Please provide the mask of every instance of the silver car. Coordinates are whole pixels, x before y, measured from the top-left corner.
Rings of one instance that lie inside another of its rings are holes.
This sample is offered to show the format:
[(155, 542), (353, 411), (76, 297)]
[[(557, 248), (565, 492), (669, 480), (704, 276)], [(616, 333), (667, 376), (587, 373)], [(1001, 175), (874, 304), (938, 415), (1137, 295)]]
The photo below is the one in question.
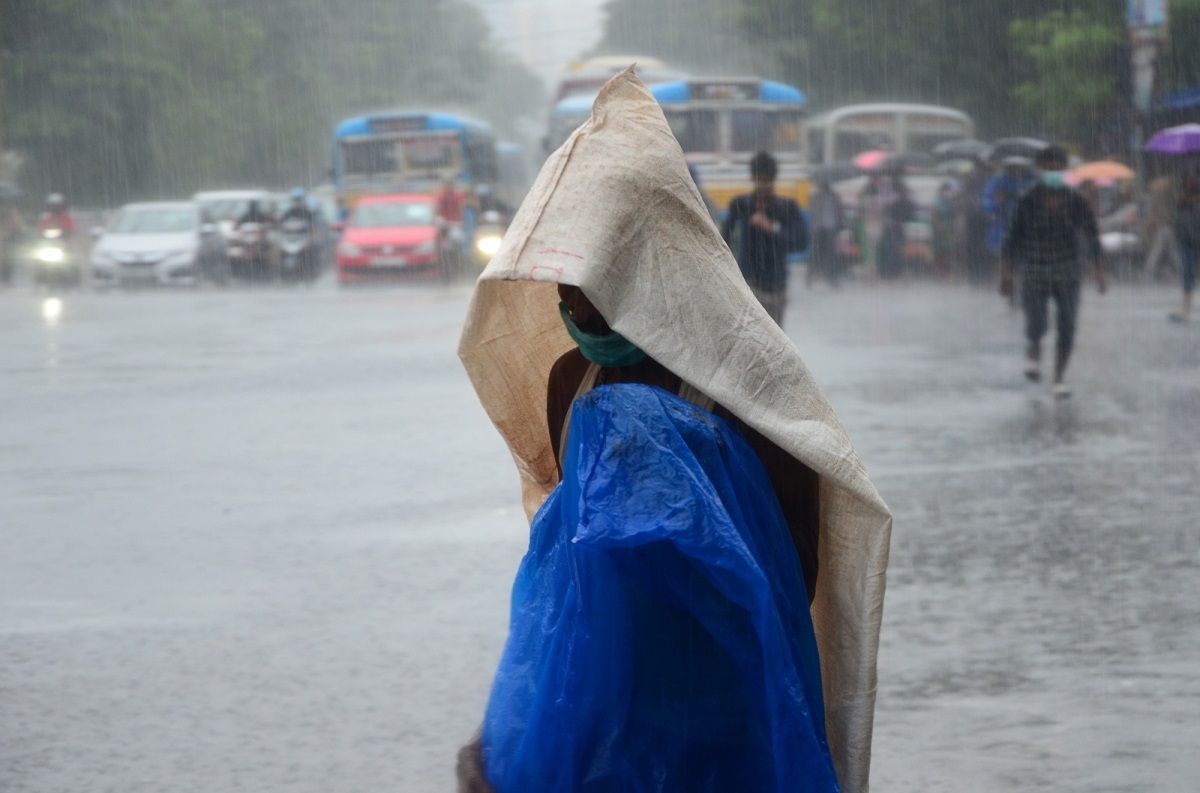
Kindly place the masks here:
[(228, 275), (228, 261), (224, 239), (215, 223), (205, 216), (195, 202), (155, 202), (130, 204), (123, 207), (99, 235), (92, 252), (91, 265), (93, 281), (97, 286), (116, 285), (194, 285), (203, 280), (223, 281)]

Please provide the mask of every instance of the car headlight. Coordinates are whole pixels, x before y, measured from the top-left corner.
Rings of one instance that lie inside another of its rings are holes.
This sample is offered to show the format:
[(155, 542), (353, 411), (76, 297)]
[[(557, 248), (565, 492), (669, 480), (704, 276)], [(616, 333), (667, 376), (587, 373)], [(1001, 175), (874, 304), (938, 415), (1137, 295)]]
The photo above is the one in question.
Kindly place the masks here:
[(484, 235), (479, 238), (476, 243), (476, 247), (479, 252), (484, 255), (490, 257), (494, 256), (499, 250), (502, 244), (502, 238), (498, 235)]
[(362, 250), (357, 246), (353, 244), (344, 242), (339, 245), (337, 250), (338, 254), (347, 257), (357, 257), (362, 255)]
[(425, 255), (432, 254), (437, 252), (437, 242), (431, 239), (415, 247), (413, 253), (420, 255)]
[(55, 264), (62, 263), (66, 257), (65, 251), (59, 247), (51, 246), (43, 246), (35, 249), (34, 256), (38, 261), (49, 264)]

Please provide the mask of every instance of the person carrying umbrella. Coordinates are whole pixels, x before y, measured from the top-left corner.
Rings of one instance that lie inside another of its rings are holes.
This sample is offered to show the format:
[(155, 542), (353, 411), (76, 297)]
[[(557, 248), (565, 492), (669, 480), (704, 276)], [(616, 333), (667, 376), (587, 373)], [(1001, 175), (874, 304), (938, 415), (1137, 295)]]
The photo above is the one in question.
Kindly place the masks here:
[(1189, 322), (1192, 308), (1193, 294), (1196, 284), (1198, 262), (1200, 264), (1200, 174), (1193, 168), (1183, 179), (1179, 195), (1175, 221), (1175, 234), (1178, 240), (1181, 257), (1182, 305), (1179, 311), (1171, 313), (1170, 317), (1172, 321), (1183, 323)]
[(1021, 301), (1025, 315), (1027, 343), (1025, 373), (1030, 381), (1040, 381), (1041, 342), (1047, 330), (1048, 303), (1055, 302), (1057, 331), (1053, 394), (1059, 398), (1069, 397), (1072, 391), (1063, 380), (1073, 349), (1080, 300), (1083, 258), (1093, 260), (1097, 287), (1102, 295), (1107, 287), (1101, 261), (1101, 247), (1096, 219), (1084, 198), (1067, 186), (1064, 173), (1068, 162), (1066, 151), (1057, 146), (1050, 146), (1038, 153), (1035, 163), (1041, 173), (1041, 183), (1027, 191), (1017, 205), (1012, 222), (1002, 248), (1000, 290), (1005, 297), (1012, 297), (1014, 266), (1020, 266), (1022, 276)]

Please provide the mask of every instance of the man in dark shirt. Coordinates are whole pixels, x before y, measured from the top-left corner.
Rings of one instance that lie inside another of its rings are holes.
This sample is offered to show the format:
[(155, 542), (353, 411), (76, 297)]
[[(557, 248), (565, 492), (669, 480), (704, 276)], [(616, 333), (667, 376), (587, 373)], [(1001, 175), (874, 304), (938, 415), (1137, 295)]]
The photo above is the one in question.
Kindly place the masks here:
[(735, 254), (743, 275), (761, 304), (779, 325), (783, 325), (787, 292), (787, 254), (805, 249), (808, 244), (808, 230), (798, 205), (790, 199), (777, 196), (773, 189), (778, 170), (777, 160), (767, 152), (758, 152), (751, 162), (750, 169), (755, 186), (754, 192), (734, 198), (721, 228), (722, 236), (732, 248), (734, 234), (738, 236)]
[(1057, 146), (1051, 146), (1038, 154), (1036, 163), (1041, 172), (1041, 182), (1024, 194), (1017, 206), (1003, 244), (1001, 264), (1001, 293), (1007, 297), (1013, 294), (1013, 265), (1022, 268), (1022, 303), (1026, 318), (1027, 354), (1025, 374), (1032, 381), (1040, 380), (1041, 341), (1047, 330), (1048, 303), (1053, 300), (1056, 306), (1057, 336), (1053, 394), (1061, 399), (1070, 396), (1070, 388), (1062, 381), (1073, 347), (1079, 305), (1084, 257), (1093, 260), (1098, 290), (1103, 294), (1107, 288), (1100, 260), (1101, 250), (1096, 220), (1085, 199), (1067, 187), (1064, 178), (1067, 161), (1066, 152)]

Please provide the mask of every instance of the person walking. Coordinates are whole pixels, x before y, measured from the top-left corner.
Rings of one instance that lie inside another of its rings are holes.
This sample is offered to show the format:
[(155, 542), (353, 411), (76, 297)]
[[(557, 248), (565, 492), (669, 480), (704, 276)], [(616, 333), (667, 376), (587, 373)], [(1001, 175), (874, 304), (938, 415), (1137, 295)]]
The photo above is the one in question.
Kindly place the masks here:
[(1068, 160), (1065, 150), (1053, 144), (1037, 154), (1036, 164), (1042, 174), (1040, 183), (1026, 192), (1018, 203), (1002, 248), (1000, 290), (1005, 297), (1012, 297), (1014, 266), (1021, 269), (1021, 302), (1026, 321), (1025, 332), (1027, 340), (1025, 374), (1030, 381), (1040, 381), (1041, 342), (1047, 331), (1049, 302), (1055, 302), (1057, 331), (1053, 394), (1059, 398), (1069, 397), (1072, 391), (1063, 379), (1073, 350), (1079, 307), (1084, 259), (1093, 261), (1097, 288), (1102, 295), (1107, 287), (1101, 260), (1101, 249), (1096, 219), (1084, 198), (1067, 186), (1064, 175)]
[(877, 647), (891, 520), (831, 409), (793, 344), (752, 295), (705, 208), (659, 105), (630, 68), (601, 90), (590, 118), (550, 157), (514, 220), (504, 245), (477, 282), (458, 351), (471, 381), (513, 455), (531, 521), (529, 546), (513, 587), (510, 629), (479, 733), (459, 754), (459, 791), (574, 793), (580, 790), (865, 793), (868, 786)]
[(1180, 310), (1169, 315), (1172, 321), (1183, 323), (1190, 322), (1193, 294), (1196, 284), (1198, 262), (1200, 264), (1200, 171), (1192, 170), (1184, 177), (1178, 199), (1175, 223), (1175, 233), (1178, 241), (1181, 258), (1182, 305)]
[(813, 241), (806, 280), (806, 285), (811, 286), (818, 277), (824, 277), (833, 286), (839, 285), (842, 273), (837, 247), (838, 236), (845, 226), (845, 206), (827, 178), (818, 178), (815, 190), (810, 200), (809, 215), (813, 229)]
[(759, 151), (750, 162), (750, 171), (754, 186), (754, 192), (733, 198), (721, 229), (722, 238), (733, 248), (736, 236), (738, 264), (748, 284), (769, 315), (782, 327), (786, 311), (788, 274), (787, 259), (789, 253), (801, 251), (808, 247), (808, 229), (796, 201), (776, 195), (774, 187), (779, 165), (769, 152)]
[(878, 274), (881, 279), (888, 280), (899, 278), (904, 274), (907, 264), (907, 224), (915, 217), (916, 207), (911, 198), (907, 184), (902, 175), (896, 173), (888, 180), (891, 187), (884, 209), (884, 222), (879, 244), (878, 263)]
[[(1037, 181), (1029, 166), (1032, 164), (1024, 157), (1011, 156), (1002, 161), (1002, 170), (987, 183), (981, 198), (982, 207), (988, 216), (989, 222), (986, 238), (986, 243), (993, 268), (999, 260), (1005, 239), (1017, 206), (1023, 194)], [(993, 279), (996, 270), (991, 269)]]
[(1162, 174), (1152, 181), (1148, 189), (1148, 201), (1145, 237), (1150, 242), (1143, 268), (1145, 275), (1152, 278), (1159, 277), (1167, 266), (1174, 272), (1182, 273), (1183, 265), (1178, 240), (1175, 232), (1176, 216), (1179, 198), (1175, 180), (1169, 174)]

